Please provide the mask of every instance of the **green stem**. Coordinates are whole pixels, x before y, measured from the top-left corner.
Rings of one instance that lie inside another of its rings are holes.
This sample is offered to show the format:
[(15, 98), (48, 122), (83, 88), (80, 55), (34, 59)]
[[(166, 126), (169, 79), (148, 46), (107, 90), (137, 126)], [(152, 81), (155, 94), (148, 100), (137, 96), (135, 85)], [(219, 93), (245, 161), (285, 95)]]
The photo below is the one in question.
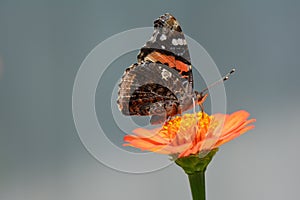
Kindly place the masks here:
[(205, 172), (208, 165), (211, 161), (213, 157), (219, 149), (215, 148), (217, 149), (213, 149), (203, 157), (199, 157), (199, 155), (190, 155), (186, 157), (178, 158), (174, 162), (181, 167), (185, 172), (188, 175), (192, 194), (193, 200), (205, 200)]
[(200, 171), (192, 174), (188, 174), (190, 185), (191, 190), (192, 194), (193, 200), (205, 200), (205, 171)]

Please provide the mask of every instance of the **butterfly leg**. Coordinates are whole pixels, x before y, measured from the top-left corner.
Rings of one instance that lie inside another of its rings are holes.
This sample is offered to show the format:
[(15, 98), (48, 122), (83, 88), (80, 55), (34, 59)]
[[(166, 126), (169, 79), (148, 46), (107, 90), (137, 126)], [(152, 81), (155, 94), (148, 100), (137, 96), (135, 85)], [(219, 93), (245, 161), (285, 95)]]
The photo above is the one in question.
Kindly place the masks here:
[(200, 104), (199, 105), (199, 106), (201, 110), (202, 113), (201, 118), (204, 119), (204, 107), (202, 103)]
[(197, 103), (199, 106), (202, 113), (202, 117), (204, 117), (204, 108), (203, 104), (205, 101), (208, 95), (209, 94), (204, 94), (201, 92), (202, 93), (195, 92), (196, 94), (197, 99)]

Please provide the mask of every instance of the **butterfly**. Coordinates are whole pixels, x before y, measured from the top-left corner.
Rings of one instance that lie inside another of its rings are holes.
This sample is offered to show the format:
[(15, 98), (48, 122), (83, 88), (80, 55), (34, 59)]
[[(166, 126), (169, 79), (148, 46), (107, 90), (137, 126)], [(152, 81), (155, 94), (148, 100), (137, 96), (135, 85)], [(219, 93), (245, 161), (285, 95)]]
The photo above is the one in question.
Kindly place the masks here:
[(180, 25), (176, 19), (170, 14), (166, 13), (154, 21), (154, 31), (151, 37), (141, 49), (137, 57), (137, 63), (133, 64), (125, 70), (119, 85), (118, 98), (117, 102), (120, 110), (124, 115), (129, 115), (146, 116), (151, 115), (150, 124), (159, 124), (176, 115), (179, 115), (190, 109), (197, 103), (203, 109), (202, 105), (208, 95), (203, 92), (194, 91), (193, 77), (192, 70), (191, 60), (186, 40), (183, 33)]

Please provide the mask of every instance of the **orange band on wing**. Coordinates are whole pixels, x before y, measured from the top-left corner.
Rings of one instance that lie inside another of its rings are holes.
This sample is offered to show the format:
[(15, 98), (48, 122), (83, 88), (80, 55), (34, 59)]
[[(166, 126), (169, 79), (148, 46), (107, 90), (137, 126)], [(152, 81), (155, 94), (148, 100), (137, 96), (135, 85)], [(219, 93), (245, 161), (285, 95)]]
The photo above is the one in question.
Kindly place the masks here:
[(189, 66), (181, 61), (175, 59), (175, 57), (170, 55), (165, 55), (161, 53), (154, 51), (146, 56), (145, 60), (149, 60), (153, 62), (157, 62), (157, 61), (163, 64), (167, 64), (169, 67), (176, 68), (178, 70), (180, 70), (180, 75), (183, 72), (188, 72), (189, 70)]

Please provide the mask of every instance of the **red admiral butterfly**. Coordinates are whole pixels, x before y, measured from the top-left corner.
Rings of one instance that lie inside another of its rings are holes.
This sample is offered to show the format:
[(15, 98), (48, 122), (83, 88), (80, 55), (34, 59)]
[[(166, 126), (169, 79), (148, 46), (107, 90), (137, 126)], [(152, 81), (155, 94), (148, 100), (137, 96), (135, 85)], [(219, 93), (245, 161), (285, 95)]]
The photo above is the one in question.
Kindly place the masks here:
[(152, 115), (150, 122), (153, 124), (163, 123), (166, 119), (181, 113), (192, 108), (194, 100), (202, 109), (202, 104), (208, 95), (193, 90), (193, 79), (191, 61), (187, 44), (181, 28), (177, 20), (171, 15), (167, 13), (159, 17), (154, 23), (154, 32), (152, 36), (141, 49), (137, 57), (138, 62), (126, 69), (119, 85), (118, 102), (119, 108), (124, 115), (139, 115), (141, 116)]

